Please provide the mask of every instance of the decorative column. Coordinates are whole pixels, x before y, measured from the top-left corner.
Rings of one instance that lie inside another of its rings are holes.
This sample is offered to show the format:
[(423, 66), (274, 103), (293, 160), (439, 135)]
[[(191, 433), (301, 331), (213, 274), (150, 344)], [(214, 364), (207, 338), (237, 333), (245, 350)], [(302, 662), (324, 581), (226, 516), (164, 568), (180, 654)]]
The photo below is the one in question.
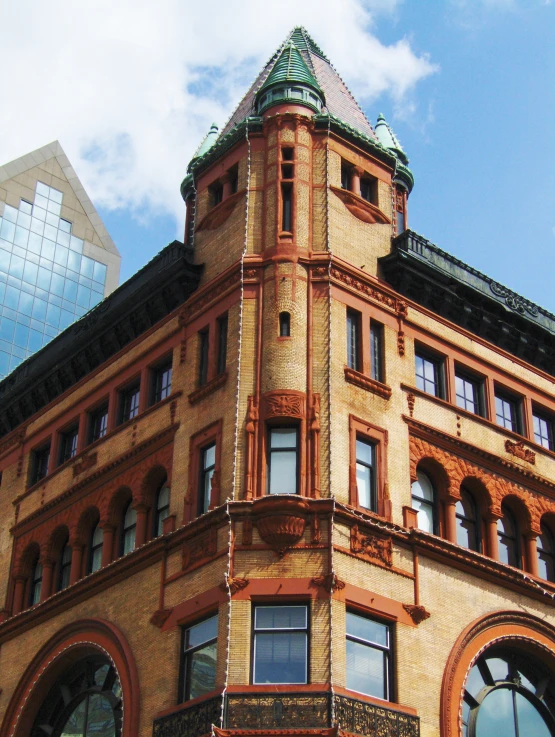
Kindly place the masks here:
[(486, 519), (487, 554), (493, 559), (499, 560), (498, 533), (497, 526), (497, 522), (501, 517), (503, 515), (492, 512)]
[(26, 578), (18, 574), (15, 579), (14, 595), (13, 604), (13, 610), (12, 612), (14, 616), (20, 613), (23, 609), (23, 602), (26, 584)]
[(361, 196), (361, 188), (360, 181), (363, 171), (360, 167), (354, 166), (351, 169), (351, 190), (355, 195)]
[(535, 532), (532, 531), (524, 534), (525, 541), (526, 557), (527, 569), (529, 573), (539, 578), (539, 570), (537, 550), (537, 536)]
[(447, 499), (445, 509), (446, 535), (447, 540), (453, 543), (457, 542), (456, 508), (457, 500), (450, 497)]
[(83, 549), (84, 547), (80, 541), (81, 540), (72, 540), (70, 544), (72, 552), (70, 575), (70, 585), (76, 583), (81, 577), (82, 571)]
[(135, 547), (138, 547), (146, 543), (147, 539), (147, 532), (148, 510), (147, 505), (142, 502), (139, 502), (132, 505), (136, 512), (136, 530)]
[(55, 561), (46, 557), (41, 560), (42, 568), (43, 566), (42, 579), (40, 601), (41, 603), (51, 596), (52, 590), (53, 573), (54, 569)]
[(221, 184), (222, 182), (223, 188), (222, 197), (222, 201), (228, 198), (232, 194), (231, 189), (232, 180), (229, 172), (226, 172), (220, 179)]
[(112, 561), (112, 554), (114, 541), (115, 527), (111, 523), (107, 523), (101, 526), (103, 530), (103, 537), (102, 560), (102, 567), (109, 565)]

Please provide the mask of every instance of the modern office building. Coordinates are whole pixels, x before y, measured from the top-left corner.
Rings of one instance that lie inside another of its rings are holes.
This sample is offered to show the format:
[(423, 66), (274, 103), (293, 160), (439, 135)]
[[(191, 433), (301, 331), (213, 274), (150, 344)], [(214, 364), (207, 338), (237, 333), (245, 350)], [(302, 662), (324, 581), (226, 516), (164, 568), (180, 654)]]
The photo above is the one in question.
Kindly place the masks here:
[(355, 735), (378, 737), (549, 737), (555, 734), (555, 463), (554, 430), (555, 317), (408, 230), (407, 202), (414, 182), (406, 155), (383, 117), (372, 127), (320, 48), (298, 27), (273, 56), (220, 134), (213, 129), (190, 164), (181, 189), (187, 208), (185, 244), (174, 242), (82, 319), (72, 325), (0, 385), (0, 690), (0, 737), (343, 737)]
[(0, 167), (0, 379), (97, 304), (118, 285), (121, 257), (59, 143), (54, 142)]

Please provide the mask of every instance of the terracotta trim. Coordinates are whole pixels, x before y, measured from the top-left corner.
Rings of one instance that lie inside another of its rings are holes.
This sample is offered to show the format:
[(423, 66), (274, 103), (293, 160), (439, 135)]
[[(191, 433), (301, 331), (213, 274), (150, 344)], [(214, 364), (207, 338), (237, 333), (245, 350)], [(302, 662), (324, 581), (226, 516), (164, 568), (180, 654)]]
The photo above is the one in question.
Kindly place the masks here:
[(193, 405), (199, 402), (214, 392), (221, 387), (227, 382), (228, 374), (227, 369), (226, 371), (200, 387), (188, 395), (188, 400), (191, 405)]
[(37, 711), (56, 678), (63, 673), (63, 663), (71, 664), (73, 657), (80, 651), (84, 655), (92, 650), (99, 650), (107, 654), (112, 661), (118, 673), (126, 706), (123, 719), (122, 737), (135, 737), (139, 732), (140, 694), (138, 673), (133, 653), (123, 633), (114, 625), (104, 620), (91, 618), (70, 623), (50, 639), (39, 651), (25, 671), (14, 692), (7, 709), (0, 732), (1, 737), (8, 737), (17, 729), (18, 734), (29, 734)]
[(333, 598), (344, 603), (347, 609), (352, 608), (372, 616), (378, 616), (410, 626), (415, 627), (416, 625), (402, 603), (388, 597), (381, 595), (376, 592), (361, 588), (352, 584), (345, 583), (344, 587), (337, 589), (333, 595)]
[(219, 419), (190, 436), (189, 445), (189, 459), (188, 488), (184, 500), (183, 524), (187, 524), (198, 516), (199, 495), (200, 491), (199, 486), (201, 468), (200, 463), (200, 456), (202, 448), (215, 443), (215, 466), (212, 478), (210, 502), (208, 512), (220, 505), (220, 489), (223, 419)]
[(372, 512), (359, 504), (356, 477), (356, 445), (357, 435), (363, 436), (373, 442), (376, 451), (375, 488), (377, 507), (378, 508), (373, 512), (391, 521), (392, 507), (388, 487), (387, 461), (388, 431), (362, 419), (350, 414), (349, 419), (349, 435), (350, 445), (349, 464), (349, 502), (351, 506), (368, 512)]
[(360, 196), (360, 192), (346, 190), (333, 185), (329, 185), (330, 190), (340, 199), (351, 214), (359, 220), (369, 224), (390, 224), (391, 220), (375, 205), (369, 202)]
[(364, 390), (377, 395), (386, 400), (390, 399), (392, 391), (390, 387), (383, 383), (355, 370), (345, 366), (344, 369), (345, 380), (350, 383)]
[(444, 670), (440, 700), (440, 723), (442, 737), (458, 737), (461, 732), (461, 708), (464, 684), (471, 668), (481, 653), (493, 644), (501, 641), (508, 645), (512, 643), (523, 646), (549, 665), (552, 671), (555, 666), (555, 659), (553, 655), (553, 642), (555, 638), (555, 628), (544, 621), (521, 611), (499, 611), (482, 616), (466, 627), (457, 639), (450, 653)]
[(195, 232), (197, 233), (203, 230), (213, 230), (219, 228), (230, 216), (238, 203), (246, 194), (246, 188), (226, 197), (217, 205), (210, 209), (197, 226)]
[(223, 591), (221, 587), (217, 586), (210, 589), (198, 595), (191, 599), (182, 602), (171, 609), (168, 617), (162, 627), (160, 631), (165, 632), (186, 624), (194, 619), (202, 618), (202, 617), (218, 610), (220, 606), (228, 601), (227, 591)]
[[(383, 700), (376, 697), (370, 696), (338, 686), (334, 684), (333, 688), (335, 693), (360, 701), (373, 705), (385, 708), (392, 711), (413, 716), (418, 716), (418, 712), (415, 708), (393, 702)], [(341, 732), (341, 734), (347, 735), (348, 733)]]

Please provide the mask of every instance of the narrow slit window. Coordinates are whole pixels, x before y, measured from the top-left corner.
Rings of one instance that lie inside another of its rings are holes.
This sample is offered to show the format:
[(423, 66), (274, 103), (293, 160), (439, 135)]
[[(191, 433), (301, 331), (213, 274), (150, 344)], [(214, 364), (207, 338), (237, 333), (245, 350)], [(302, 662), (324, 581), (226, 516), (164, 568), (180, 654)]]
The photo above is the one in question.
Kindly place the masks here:
[(209, 332), (207, 328), (199, 333), (199, 386), (206, 384), (208, 377), (208, 364), (209, 342)]
[(279, 333), (280, 337), (290, 337), (290, 313), (285, 311), (280, 313), (279, 318), (280, 331)]
[(292, 233), (292, 188), (291, 184), (282, 184), (281, 188), (282, 192), (282, 231)]
[(228, 324), (228, 317), (227, 314), (218, 319), (218, 364), (217, 362), (218, 376), (224, 373), (226, 368), (227, 350)]
[(384, 382), (384, 372), (383, 368), (384, 360), (383, 337), (384, 333), (382, 324), (372, 321), (370, 326), (371, 378), (377, 381)]

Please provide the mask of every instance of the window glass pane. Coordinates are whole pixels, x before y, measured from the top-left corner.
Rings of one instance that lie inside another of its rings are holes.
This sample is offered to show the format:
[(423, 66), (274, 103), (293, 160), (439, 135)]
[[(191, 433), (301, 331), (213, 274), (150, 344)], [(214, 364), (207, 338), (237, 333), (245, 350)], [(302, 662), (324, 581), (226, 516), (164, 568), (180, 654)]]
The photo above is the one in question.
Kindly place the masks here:
[(351, 612), (347, 612), (346, 621), (347, 634), (369, 642), (381, 645), (385, 647), (389, 646), (388, 638), (389, 630), (388, 626), (383, 624), (355, 614)]
[(373, 456), (374, 446), (366, 442), (357, 439), (356, 444), (356, 455), (357, 461), (361, 461), (368, 465), (373, 465)]
[(200, 645), (213, 639), (217, 638), (218, 619), (218, 615), (216, 615), (191, 627), (186, 630), (185, 643), (185, 650), (198, 647)]
[(412, 492), (413, 496), (432, 502), (434, 499), (434, 490), (431, 482), (427, 476), (421, 472), (417, 472), (417, 481), (412, 484)]
[(109, 701), (105, 697), (100, 694), (92, 694), (88, 697), (89, 701), (86, 737), (115, 737), (115, 724), (113, 711)]
[(297, 494), (297, 488), (296, 470), (297, 456), (296, 451), (288, 451), (272, 452), (271, 457), (270, 483), (269, 494)]
[(386, 661), (387, 655), (382, 651), (347, 639), (347, 688), (356, 691), (387, 700)]
[(254, 682), (258, 684), (269, 683), (306, 683), (307, 639), (306, 632), (277, 632), (275, 633), (257, 633), (255, 637), (255, 657)]
[(296, 448), (297, 442), (297, 433), (295, 428), (279, 428), (271, 430), (271, 449), (280, 448)]
[(413, 498), (412, 507), (418, 511), (417, 523), (419, 529), (433, 534), (434, 530), (433, 517), (433, 509), (431, 505), (420, 500)]
[(356, 468), (357, 493), (358, 497), (358, 504), (363, 507), (368, 509), (372, 508), (372, 488), (371, 468), (357, 463)]
[(518, 718), (518, 723), (519, 735), (523, 736), (546, 737), (551, 737), (551, 732), (543, 718), (531, 702), (523, 695), (517, 692), (515, 695), (515, 701), (516, 711)]
[(188, 657), (189, 676), (188, 681), (188, 691), (187, 698), (193, 699), (208, 693), (215, 689), (216, 668), (217, 646), (217, 642), (213, 642), (198, 650), (190, 654)]
[(306, 628), (307, 624), (307, 606), (257, 606), (255, 612), (255, 629), (289, 629)]
[(490, 737), (497, 735), (504, 737), (516, 737), (512, 691), (502, 688), (491, 691), (486, 697), (479, 708), (476, 727), (476, 737)]

